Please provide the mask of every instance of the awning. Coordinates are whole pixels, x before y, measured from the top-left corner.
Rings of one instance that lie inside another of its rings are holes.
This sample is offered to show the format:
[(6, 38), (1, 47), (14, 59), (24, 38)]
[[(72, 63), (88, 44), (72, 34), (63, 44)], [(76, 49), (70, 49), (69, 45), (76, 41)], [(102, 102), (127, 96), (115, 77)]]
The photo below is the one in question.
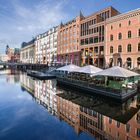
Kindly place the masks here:
[(99, 72), (103, 70), (99, 68), (91, 65), (86, 65), (88, 66), (81, 67), (78, 71), (78, 72), (83, 73), (93, 74)]
[(124, 77), (125, 78), (135, 76), (140, 76), (139, 74), (126, 69), (118, 66), (114, 66), (114, 67), (109, 68), (102, 71), (94, 74), (94, 76), (100, 75), (104, 76), (119, 77)]
[(68, 65), (61, 67), (55, 70), (60, 71), (65, 71), (70, 72), (79, 71), (77, 70), (81, 67), (71, 64), (69, 65)]

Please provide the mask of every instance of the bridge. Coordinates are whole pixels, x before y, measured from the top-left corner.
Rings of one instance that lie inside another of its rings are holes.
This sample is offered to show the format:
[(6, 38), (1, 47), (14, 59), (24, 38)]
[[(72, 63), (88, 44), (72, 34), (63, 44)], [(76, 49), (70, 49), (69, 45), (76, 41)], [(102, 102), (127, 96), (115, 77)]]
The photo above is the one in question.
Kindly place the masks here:
[(22, 63), (8, 62), (0, 62), (0, 66), (4, 68), (15, 68), (21, 70), (47, 70), (51, 68), (57, 68), (68, 64), (69, 63), (65, 64), (67, 63), (62, 64), (57, 62), (55, 63), (47, 64), (43, 64), (29, 63)]

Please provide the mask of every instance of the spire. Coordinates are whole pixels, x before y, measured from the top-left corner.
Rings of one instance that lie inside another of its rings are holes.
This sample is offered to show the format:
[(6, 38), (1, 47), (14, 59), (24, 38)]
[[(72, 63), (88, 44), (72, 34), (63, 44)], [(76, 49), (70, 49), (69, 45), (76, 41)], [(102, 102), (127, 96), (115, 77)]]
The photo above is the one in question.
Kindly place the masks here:
[(80, 11), (80, 15), (79, 13), (80, 17), (84, 17), (81, 10)]
[(60, 26), (61, 26), (62, 28), (63, 24), (61, 20)]

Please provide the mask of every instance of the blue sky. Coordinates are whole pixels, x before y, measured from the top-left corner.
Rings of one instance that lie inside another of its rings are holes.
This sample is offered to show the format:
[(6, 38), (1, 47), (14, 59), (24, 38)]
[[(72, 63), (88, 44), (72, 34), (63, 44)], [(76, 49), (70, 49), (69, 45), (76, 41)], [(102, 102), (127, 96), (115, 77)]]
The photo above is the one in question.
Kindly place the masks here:
[(20, 47), (20, 44), (24, 41), (28, 41), (38, 34), (46, 31), (47, 29), (57, 25), (62, 21), (64, 22), (69, 20), (78, 15), (80, 10), (82, 11), (84, 15), (89, 15), (94, 12), (111, 5), (123, 13), (133, 9), (140, 8), (140, 1), (138, 0), (0, 0), (0, 54), (5, 48), (6, 44), (9, 44), (10, 47)]

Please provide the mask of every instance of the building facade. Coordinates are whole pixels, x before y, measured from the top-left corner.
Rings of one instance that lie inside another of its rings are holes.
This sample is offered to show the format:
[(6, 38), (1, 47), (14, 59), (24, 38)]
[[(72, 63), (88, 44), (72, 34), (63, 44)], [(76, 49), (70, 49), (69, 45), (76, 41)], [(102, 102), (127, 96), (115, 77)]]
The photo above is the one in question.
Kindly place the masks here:
[(89, 64), (97, 66), (103, 68), (105, 65), (105, 55), (104, 53), (106, 48), (105, 45), (105, 37), (106, 33), (105, 29), (106, 24), (106, 20), (109, 19), (109, 18), (117, 15), (120, 14), (117, 10), (112, 7), (108, 7), (104, 9), (92, 14), (92, 15), (85, 17), (84, 18), (81, 22), (80, 25), (80, 42), (81, 60), (81, 65), (89, 65)]
[(34, 43), (35, 39), (32, 39), (32, 40), (26, 43), (27, 42), (23, 42), (21, 47), (20, 54), (20, 62), (25, 63), (32, 63), (33, 64), (35, 62), (34, 57), (35, 57), (34, 54), (34, 48), (35, 50), (34, 46), (35, 47)]
[(80, 21), (83, 17), (81, 13), (80, 16), (78, 16), (72, 20), (64, 24), (62, 22), (60, 26), (59, 25), (58, 34), (58, 41), (57, 58), (58, 62), (61, 62), (62, 64), (67, 63), (67, 64), (70, 63), (78, 65), (80, 65), (80, 52), (79, 45), (80, 29)]
[(0, 54), (0, 61), (5, 62), (7, 62), (9, 59), (8, 55), (4, 54)]
[(106, 25), (106, 53), (105, 51), (106, 62), (109, 66), (116, 65), (123, 66), (129, 68), (134, 68), (139, 67), (140, 69), (140, 9), (135, 9), (137, 10), (130, 11), (126, 13), (113, 17), (107, 20)]
[(8, 61), (11, 62), (19, 62), (20, 60), (20, 49), (18, 48), (10, 48), (7, 44), (6, 49), (6, 51), (5, 52), (8, 57)]
[(35, 42), (35, 62), (41, 64), (46, 64), (55, 63), (57, 60), (57, 37), (58, 31), (57, 33), (58, 27), (54, 27), (52, 28), (46, 32), (37, 36)]

